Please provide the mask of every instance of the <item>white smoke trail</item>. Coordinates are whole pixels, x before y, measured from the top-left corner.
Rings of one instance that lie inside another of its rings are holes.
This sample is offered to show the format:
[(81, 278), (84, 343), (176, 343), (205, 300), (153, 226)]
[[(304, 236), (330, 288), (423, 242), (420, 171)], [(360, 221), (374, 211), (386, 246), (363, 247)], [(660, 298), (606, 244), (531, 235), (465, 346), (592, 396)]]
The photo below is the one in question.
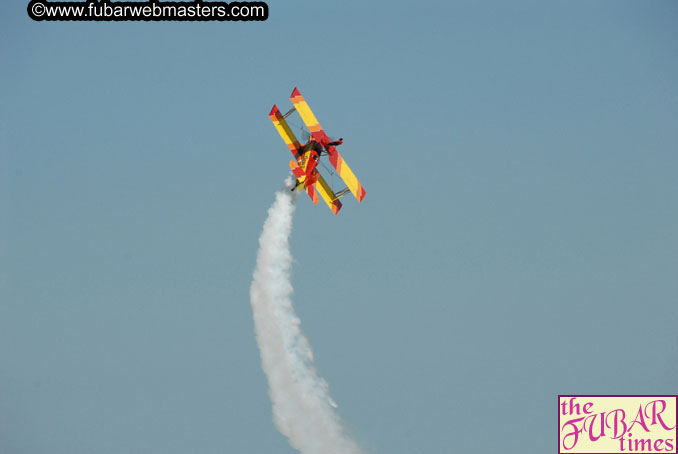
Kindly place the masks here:
[(355, 442), (346, 435), (339, 418), (333, 409), (336, 405), (329, 395), (327, 382), (318, 376), (313, 363), (313, 357), (310, 345), (300, 328), (300, 321), (294, 310), (291, 298), (293, 290), (290, 279), (292, 259), (289, 246), (294, 208), (294, 198), (289, 189), (277, 192), (275, 202), (269, 210), (259, 241), (259, 250), (250, 293), (250, 300), (253, 311), (256, 337), (261, 356), (262, 367), (267, 377), (273, 409), (273, 420), (277, 429), (288, 438), (291, 446), (304, 454), (358, 454), (362, 452)]

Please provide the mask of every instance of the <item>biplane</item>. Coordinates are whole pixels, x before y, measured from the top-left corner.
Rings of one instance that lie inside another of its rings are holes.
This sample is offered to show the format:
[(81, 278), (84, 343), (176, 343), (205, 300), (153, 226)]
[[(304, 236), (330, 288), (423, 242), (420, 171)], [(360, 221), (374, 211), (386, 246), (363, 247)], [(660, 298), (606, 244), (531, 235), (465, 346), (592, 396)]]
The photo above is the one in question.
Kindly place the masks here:
[[(296, 185), (292, 190), (303, 188), (316, 205), (318, 204), (318, 193), (336, 216), (342, 206), (339, 199), (350, 192), (361, 202), (365, 196), (365, 190), (335, 147), (344, 143), (342, 139), (334, 141), (326, 134), (298, 89), (294, 88), (290, 98), (293, 104), (292, 109), (283, 115), (275, 104), (269, 115), (273, 123), (294, 157), (290, 162), (290, 167), (296, 179)], [(322, 156), (327, 156), (330, 162), (347, 187), (336, 192), (332, 189), (318, 169), (318, 165)], [(295, 136), (285, 119), (297, 111), (309, 131), (309, 139), (306, 144), (301, 144)]]

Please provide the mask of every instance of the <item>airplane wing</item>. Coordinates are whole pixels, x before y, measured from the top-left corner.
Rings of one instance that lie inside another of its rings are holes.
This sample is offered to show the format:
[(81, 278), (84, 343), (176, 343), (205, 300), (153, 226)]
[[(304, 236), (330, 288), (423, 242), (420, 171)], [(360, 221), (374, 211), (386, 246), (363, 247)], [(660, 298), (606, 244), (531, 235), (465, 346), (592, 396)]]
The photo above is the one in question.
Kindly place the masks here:
[(302, 155), (302, 146), (293, 133), (288, 124), (276, 105), (274, 105), (269, 115), (269, 116), (282, 138), (285, 142), (297, 161), (300, 162)]
[(336, 170), (354, 196), (360, 201), (362, 201), (366, 192), (348, 165), (341, 156), (334, 146), (327, 146), (331, 141), (321, 126), (305, 100), (298, 89), (299, 88), (295, 88), (290, 97), (295, 108), (315, 139), (317, 141), (327, 149), (330, 162)]

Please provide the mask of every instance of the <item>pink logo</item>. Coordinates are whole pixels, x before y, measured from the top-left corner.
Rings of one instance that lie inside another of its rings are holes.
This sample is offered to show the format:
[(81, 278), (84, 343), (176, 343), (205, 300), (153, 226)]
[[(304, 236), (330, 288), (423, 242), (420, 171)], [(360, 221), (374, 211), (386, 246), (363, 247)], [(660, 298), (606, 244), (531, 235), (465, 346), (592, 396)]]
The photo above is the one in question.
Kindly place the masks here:
[(640, 396), (578, 395), (558, 395), (559, 445), (558, 454), (602, 454), (653, 453), (676, 454), (678, 434), (676, 423), (678, 416), (678, 396), (672, 395)]

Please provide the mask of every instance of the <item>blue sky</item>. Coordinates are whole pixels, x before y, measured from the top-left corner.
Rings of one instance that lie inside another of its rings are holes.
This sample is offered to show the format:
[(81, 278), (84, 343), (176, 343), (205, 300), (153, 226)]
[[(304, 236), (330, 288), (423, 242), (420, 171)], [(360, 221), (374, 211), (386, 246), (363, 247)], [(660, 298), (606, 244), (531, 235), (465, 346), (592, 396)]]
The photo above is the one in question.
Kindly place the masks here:
[(262, 221), (288, 170), (289, 153), (266, 115), (275, 102), (285, 111), (294, 85), (299, 87), (328, 133), (346, 140), (341, 151), (368, 191), (362, 204), (347, 198), (339, 217), (303, 198), (298, 201), (293, 236), (295, 306), (342, 417), (359, 443), (370, 453), (451, 452), (548, 452), (554, 450), (558, 394), (652, 394), (676, 392), (678, 246), (677, 125), (678, 115), (678, 5), (674, 2), (349, 2), (269, 1), (269, 20), (257, 23), (37, 23), (27, 18), (25, 1), (11, 1), (0, 6), (0, 451), (15, 453), (155, 453), (294, 453), (275, 429), (255, 341), (248, 295)]

